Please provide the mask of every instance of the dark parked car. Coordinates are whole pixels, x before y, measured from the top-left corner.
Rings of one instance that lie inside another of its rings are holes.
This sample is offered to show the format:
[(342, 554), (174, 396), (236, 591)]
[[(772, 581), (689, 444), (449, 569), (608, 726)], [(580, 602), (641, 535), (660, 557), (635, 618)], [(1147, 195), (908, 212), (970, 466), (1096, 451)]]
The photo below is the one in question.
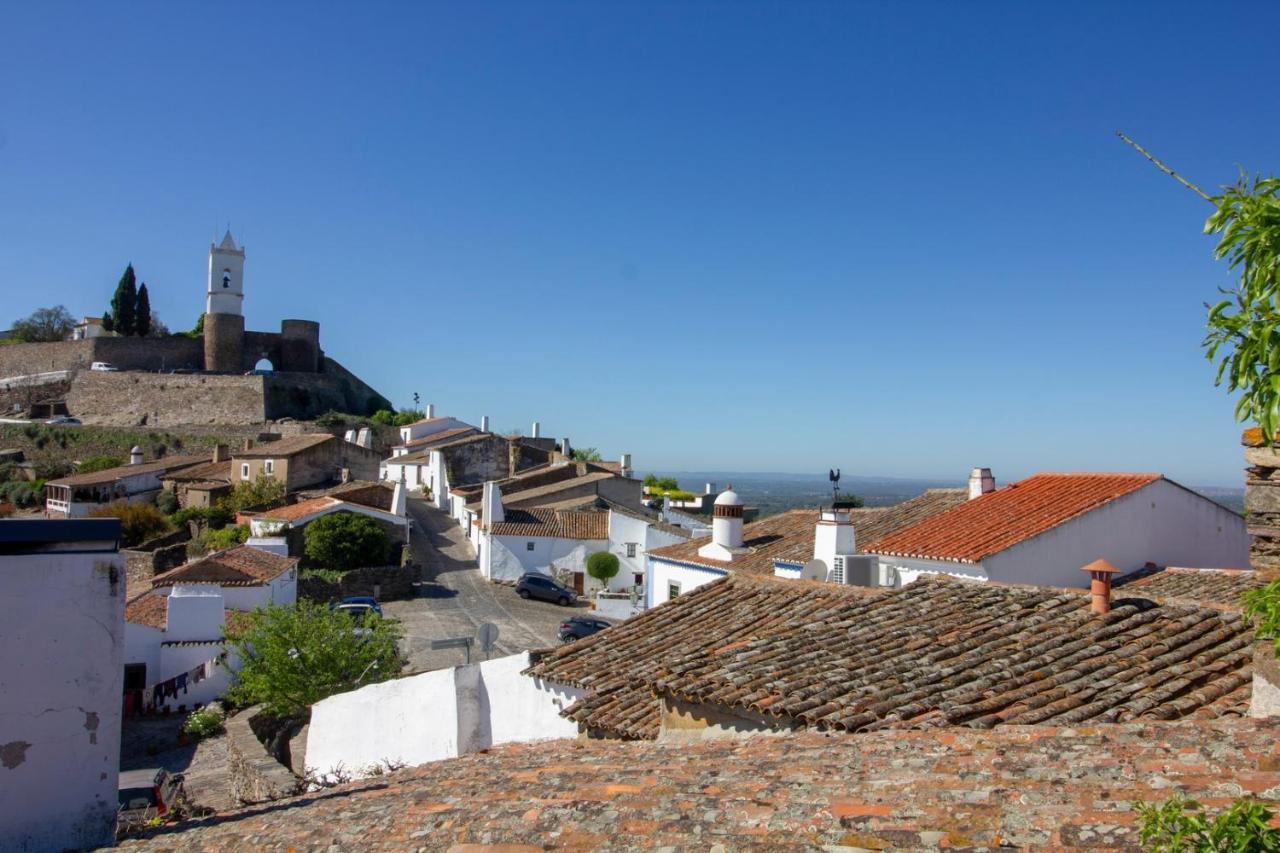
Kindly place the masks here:
[(527, 599), (533, 598), (546, 601), (554, 602), (562, 606), (566, 606), (576, 601), (576, 593), (571, 589), (549, 577), (535, 572), (531, 572), (523, 575), (518, 581), (515, 588), (520, 597)]
[(379, 603), (371, 596), (348, 596), (332, 606), (336, 609), (340, 609), (358, 616), (363, 616), (366, 609), (373, 610), (380, 618), (383, 614)]
[(612, 623), (601, 619), (582, 616), (574, 616), (562, 623), (559, 630), (559, 639), (563, 642), (571, 642), (583, 638), (612, 627)]

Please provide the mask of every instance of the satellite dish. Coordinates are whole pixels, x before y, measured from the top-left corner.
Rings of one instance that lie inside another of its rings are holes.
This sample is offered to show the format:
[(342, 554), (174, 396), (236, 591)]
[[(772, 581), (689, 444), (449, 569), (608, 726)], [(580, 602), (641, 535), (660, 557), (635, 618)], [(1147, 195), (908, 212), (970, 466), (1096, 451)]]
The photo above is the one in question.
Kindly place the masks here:
[(483, 651), (488, 652), (494, 648), (499, 634), (499, 629), (497, 625), (492, 623), (485, 623), (479, 627), (477, 634), (477, 639)]
[(823, 560), (817, 559), (813, 559), (806, 563), (802, 569), (800, 576), (802, 580), (821, 581), (826, 581), (828, 576), (828, 568)]

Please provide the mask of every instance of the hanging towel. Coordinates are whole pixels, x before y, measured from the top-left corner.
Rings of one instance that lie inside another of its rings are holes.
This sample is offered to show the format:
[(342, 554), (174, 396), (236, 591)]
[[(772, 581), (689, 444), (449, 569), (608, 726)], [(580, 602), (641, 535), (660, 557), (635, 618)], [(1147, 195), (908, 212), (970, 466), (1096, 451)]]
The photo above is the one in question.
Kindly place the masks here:
[(186, 672), (176, 677), (175, 693), (175, 697), (177, 694), (177, 690), (180, 689), (184, 695), (187, 693), (187, 685), (188, 677)]

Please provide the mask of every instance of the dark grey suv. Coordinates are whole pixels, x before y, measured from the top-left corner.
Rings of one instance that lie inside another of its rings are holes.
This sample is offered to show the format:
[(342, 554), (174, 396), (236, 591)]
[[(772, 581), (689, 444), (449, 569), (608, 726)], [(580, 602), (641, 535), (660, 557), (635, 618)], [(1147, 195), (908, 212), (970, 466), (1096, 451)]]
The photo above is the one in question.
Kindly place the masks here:
[(575, 592), (569, 588), (549, 577), (535, 572), (525, 573), (518, 581), (515, 588), (520, 597), (527, 599), (532, 598), (556, 603), (562, 606), (566, 606), (575, 602), (577, 597)]

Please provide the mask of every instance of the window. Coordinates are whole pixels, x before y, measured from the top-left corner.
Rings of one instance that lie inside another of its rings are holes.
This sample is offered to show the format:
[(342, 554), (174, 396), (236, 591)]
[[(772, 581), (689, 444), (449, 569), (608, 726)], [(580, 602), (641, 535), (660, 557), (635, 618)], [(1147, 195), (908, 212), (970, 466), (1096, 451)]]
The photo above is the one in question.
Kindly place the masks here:
[(625, 547), (626, 549), (626, 557), (632, 558), (636, 557), (637, 547), (637, 543), (626, 543)]
[(535, 548), (535, 543), (532, 541), (528, 541), (526, 544), (526, 551), (533, 551)]
[(669, 582), (668, 587), (668, 600), (673, 599), (679, 595), (681, 590), (681, 586), (679, 582)]
[(271, 476), (274, 472), (274, 460), (269, 459), (264, 462), (264, 473)]
[(250, 479), (250, 465), (247, 463), (242, 463), (241, 470), (241, 479), (246, 481)]
[(222, 284), (224, 288), (229, 288), (231, 278), (229, 269), (224, 269), (222, 277)]

